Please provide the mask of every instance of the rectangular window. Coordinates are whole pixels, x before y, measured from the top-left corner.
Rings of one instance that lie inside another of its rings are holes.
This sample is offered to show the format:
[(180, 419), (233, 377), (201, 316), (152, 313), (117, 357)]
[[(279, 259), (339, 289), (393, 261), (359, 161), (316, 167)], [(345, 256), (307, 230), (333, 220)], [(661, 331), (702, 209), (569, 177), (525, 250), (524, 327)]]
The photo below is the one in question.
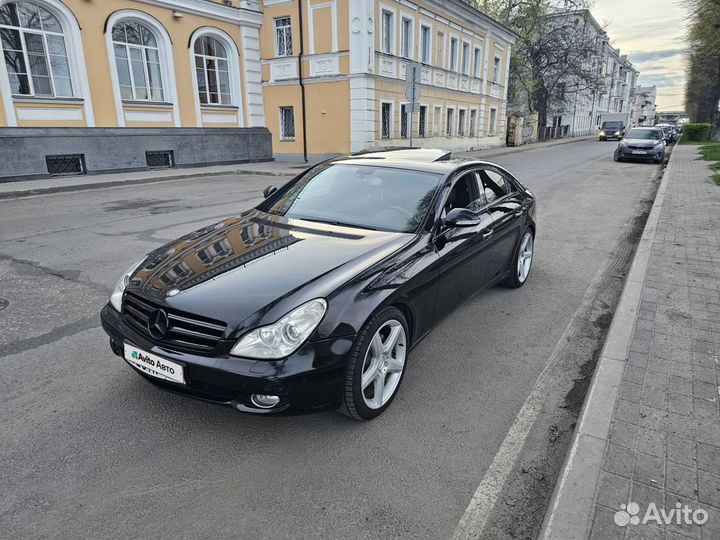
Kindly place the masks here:
[(419, 111), (419, 118), (418, 131), (419, 137), (423, 137), (423, 138), (427, 136), (427, 118), (428, 106), (424, 105), (421, 105)]
[(457, 71), (457, 56), (458, 42), (457, 38), (450, 38), (450, 47), (449, 70), (451, 71)]
[(426, 64), (430, 63), (430, 56), (431, 52), (430, 47), (430, 28), (423, 25), (421, 28), (421, 62)]
[(465, 125), (466, 111), (463, 109), (459, 109), (458, 112), (458, 135), (461, 136), (465, 136)]
[(294, 108), (290, 106), (291, 107), (280, 107), (280, 140), (295, 140), (294, 109)]
[(392, 46), (394, 34), (393, 29), (393, 13), (384, 9), (382, 12), (382, 52), (389, 54), (393, 54)]
[(391, 139), (392, 110), (392, 103), (381, 103), (381, 135), (382, 139)]
[(277, 57), (292, 56), (292, 44), (291, 21), (290, 17), (279, 17), (274, 20), (275, 24), (276, 48)]
[(477, 110), (472, 109), (470, 112), (470, 120), (469, 131), (468, 133), (469, 137), (474, 137), (476, 136), (477, 128)]
[(496, 123), (497, 109), (491, 107), (490, 112), (489, 129), (489, 133), (487, 133), (491, 136), (495, 135), (496, 131)]
[(446, 136), (450, 137), (453, 135), (454, 117), (454, 109), (448, 108), (446, 114)]
[(408, 138), (408, 133), (409, 121), (408, 106), (405, 104), (401, 104), (400, 115), (400, 138)]
[(403, 17), (401, 20), (401, 56), (405, 58), (410, 58), (412, 50), (412, 21), (409, 19)]
[(494, 83), (498, 83), (500, 76), (500, 62), (501, 62), (500, 58), (496, 57), (494, 58), (493, 73), (493, 81)]
[(475, 47), (474, 52), (474, 65), (473, 76), (477, 78), (481, 78), (482, 66), (482, 52), (480, 47)]
[(442, 106), (435, 106), (433, 116), (433, 136), (440, 136), (442, 127)]
[(465, 42), (464, 42), (462, 46), (461, 68), (462, 74), (469, 74), (469, 66), (470, 44)]

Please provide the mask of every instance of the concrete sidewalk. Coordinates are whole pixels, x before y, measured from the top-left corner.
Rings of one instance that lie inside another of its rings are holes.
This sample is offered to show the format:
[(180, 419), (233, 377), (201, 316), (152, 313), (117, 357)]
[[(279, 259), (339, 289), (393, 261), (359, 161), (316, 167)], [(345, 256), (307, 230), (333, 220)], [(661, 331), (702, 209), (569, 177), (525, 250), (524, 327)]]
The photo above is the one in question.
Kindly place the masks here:
[[(0, 182), (0, 200), (21, 197), (64, 192), (70, 192), (174, 180), (226, 175), (259, 175), (292, 178), (315, 163), (272, 161), (267, 162), (211, 166), (192, 168), (150, 170), (131, 172), (65, 177), (56, 177), (44, 179)], [(459, 157), (469, 157), (483, 159), (519, 152), (541, 149), (554, 146), (592, 139), (595, 137), (578, 137), (538, 143), (517, 147), (503, 147), (467, 152), (454, 153)], [(287, 181), (279, 179), (278, 184)]]
[(713, 183), (707, 161), (700, 160), (696, 146), (676, 145), (637, 251), (590, 387), (563, 470), (559, 478), (539, 537), (546, 540), (637, 538), (668, 539), (720, 539), (720, 411), (719, 407), (720, 343), (720, 187)]

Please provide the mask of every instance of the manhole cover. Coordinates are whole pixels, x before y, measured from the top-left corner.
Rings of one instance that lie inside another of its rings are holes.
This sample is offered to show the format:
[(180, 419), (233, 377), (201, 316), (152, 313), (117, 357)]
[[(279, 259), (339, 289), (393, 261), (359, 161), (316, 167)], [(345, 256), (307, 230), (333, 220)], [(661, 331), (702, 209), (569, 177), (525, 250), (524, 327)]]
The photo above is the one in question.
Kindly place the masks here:
[(1, 298), (0, 299), (0, 311), (1, 311), (8, 307), (9, 303), (9, 301), (5, 299)]

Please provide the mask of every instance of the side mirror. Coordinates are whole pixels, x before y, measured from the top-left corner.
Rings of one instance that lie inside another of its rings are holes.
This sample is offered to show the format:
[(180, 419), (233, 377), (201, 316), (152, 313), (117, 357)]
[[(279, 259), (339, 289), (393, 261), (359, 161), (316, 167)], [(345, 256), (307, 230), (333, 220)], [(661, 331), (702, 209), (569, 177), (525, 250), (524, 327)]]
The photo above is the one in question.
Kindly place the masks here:
[(270, 185), (264, 189), (262, 193), (263, 193), (264, 198), (267, 198), (277, 191), (278, 189), (275, 185)]
[(465, 208), (454, 208), (448, 213), (443, 222), (443, 228), (457, 228), (472, 227), (480, 225), (482, 220), (479, 215)]

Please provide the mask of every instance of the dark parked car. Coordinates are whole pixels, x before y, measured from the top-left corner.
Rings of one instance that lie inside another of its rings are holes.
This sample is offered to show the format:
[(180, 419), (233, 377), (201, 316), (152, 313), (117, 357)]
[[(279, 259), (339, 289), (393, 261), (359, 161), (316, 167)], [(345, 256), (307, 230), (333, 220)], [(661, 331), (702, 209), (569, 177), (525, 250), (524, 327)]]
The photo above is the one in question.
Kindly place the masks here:
[(396, 394), (408, 364), (408, 352), (448, 314), (469, 297), (500, 282), (514, 289), (526, 283), (533, 259), (536, 208), (533, 195), (506, 170), (489, 162), (448, 160), (442, 151), (400, 150), (336, 158), (309, 169), (280, 188), (265, 189), (266, 199), (253, 209), (187, 235), (156, 250), (124, 273), (102, 313), (102, 326), (109, 335), (111, 349), (148, 380), (164, 388), (234, 407), (240, 411), (263, 414), (309, 412), (333, 407), (356, 419), (371, 419), (385, 410)]
[(655, 128), (658, 128), (662, 130), (667, 143), (674, 143), (677, 139), (679, 135), (676, 127), (670, 124), (656, 124)]
[(650, 127), (646, 128), (633, 128), (628, 131), (618, 145), (614, 153), (614, 161), (621, 161), (631, 159), (652, 160), (656, 163), (661, 163), (665, 157), (665, 149), (666, 145), (663, 131), (656, 127)]

